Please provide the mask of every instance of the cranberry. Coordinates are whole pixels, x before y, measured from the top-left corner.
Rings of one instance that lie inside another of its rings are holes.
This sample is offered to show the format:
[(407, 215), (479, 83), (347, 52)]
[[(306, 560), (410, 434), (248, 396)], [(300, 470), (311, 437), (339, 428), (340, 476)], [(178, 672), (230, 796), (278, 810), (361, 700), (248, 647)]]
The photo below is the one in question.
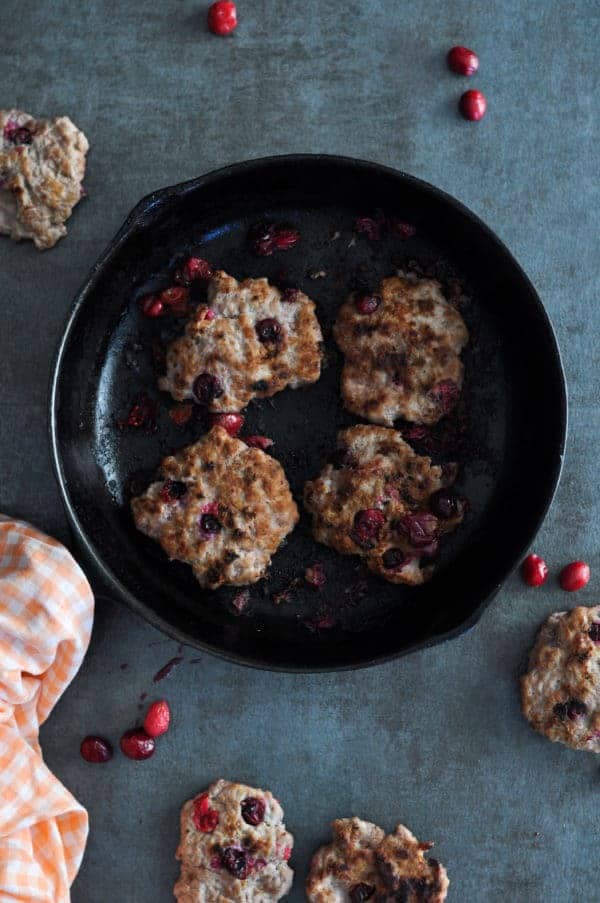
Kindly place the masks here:
[(88, 735), (83, 740), (80, 747), (80, 752), (83, 759), (87, 762), (97, 764), (109, 761), (113, 755), (113, 750), (111, 744), (103, 738), (93, 735)]
[(194, 799), (193, 804), (193, 808), (192, 819), (197, 830), (203, 833), (213, 833), (219, 822), (219, 814), (217, 810), (211, 808), (209, 800), (208, 793), (205, 792)]
[(125, 732), (120, 740), (120, 747), (125, 756), (134, 760), (144, 760), (149, 758), (153, 755), (155, 748), (155, 744), (154, 739), (147, 734), (142, 728), (135, 728)]
[(217, 426), (223, 427), (230, 436), (235, 437), (238, 435), (244, 423), (244, 417), (238, 413), (212, 413), (209, 418), (210, 427)]
[(401, 549), (397, 548), (390, 548), (382, 555), (382, 562), (385, 569), (390, 570), (400, 570), (409, 560)]
[(397, 236), (403, 240), (406, 240), (412, 237), (416, 234), (416, 227), (410, 223), (394, 219), (391, 223), (393, 231)]
[(161, 299), (155, 295), (150, 294), (141, 298), (139, 302), (139, 307), (144, 316), (151, 318), (155, 318), (161, 316), (164, 312), (164, 305)]
[(23, 145), (30, 145), (32, 142), (32, 133), (27, 127), (17, 127), (11, 131), (11, 134), (9, 139), (13, 144), (18, 146)]
[(181, 427), (188, 423), (193, 413), (193, 405), (188, 403), (171, 408), (168, 413), (169, 417), (176, 425)]
[(455, 517), (461, 513), (461, 501), (454, 493), (446, 489), (442, 489), (432, 495), (430, 499), (430, 507), (433, 513), (440, 519), (447, 520)]
[(200, 530), (205, 539), (214, 535), (221, 531), (221, 523), (215, 515), (211, 513), (206, 513), (201, 515), (200, 520)]
[(316, 588), (320, 588), (325, 585), (327, 578), (322, 563), (316, 563), (306, 569), (304, 577), (305, 581), (310, 585)]
[(362, 903), (372, 897), (375, 892), (375, 887), (365, 883), (359, 883), (351, 886), (349, 893), (349, 898), (352, 903)]
[(227, 847), (221, 853), (221, 862), (223, 867), (236, 878), (240, 880), (245, 880), (248, 876), (250, 869), (247, 855), (244, 850), (234, 847)]
[(429, 394), (434, 403), (440, 407), (444, 415), (450, 413), (457, 403), (460, 392), (457, 384), (451, 379), (445, 379), (434, 385), (430, 391)]
[(252, 435), (250, 436), (242, 437), (242, 439), (248, 447), (260, 449), (264, 451), (273, 445), (274, 441), (268, 437), (257, 435)]
[(144, 720), (143, 727), (149, 737), (155, 738), (167, 732), (170, 722), (170, 709), (166, 700), (160, 700), (151, 704)]
[[(420, 511), (405, 515), (396, 521), (393, 526), (402, 534), (406, 536), (411, 545), (416, 548), (425, 550), (436, 538), (438, 526), (438, 519), (432, 514), (426, 511)], [(422, 554), (426, 554), (423, 550)]]
[(458, 74), (466, 76), (471, 76), (478, 70), (479, 64), (479, 60), (474, 51), (462, 46), (454, 46), (448, 51), (447, 60), (450, 69)]
[(212, 277), (214, 272), (211, 264), (203, 258), (190, 257), (181, 265), (177, 269), (175, 275), (175, 281), (183, 286), (190, 286), (192, 282), (199, 281), (208, 282)]
[(254, 826), (259, 825), (264, 819), (266, 809), (265, 800), (254, 797), (250, 797), (243, 800), (241, 804), (241, 811), (242, 817), (247, 824)]
[(334, 468), (338, 469), (355, 466), (357, 462), (355, 457), (346, 446), (341, 446), (335, 450), (331, 456), (330, 460)]
[(209, 6), (208, 15), (208, 26), (211, 32), (219, 36), (226, 36), (233, 32), (238, 24), (236, 6), (234, 2), (228, 2), (228, 0), (218, 0)]
[(548, 567), (543, 558), (535, 554), (530, 554), (523, 562), (521, 571), (523, 579), (527, 585), (534, 587), (540, 586), (546, 581), (548, 574)]
[(355, 516), (352, 533), (352, 537), (355, 543), (361, 547), (366, 549), (370, 548), (374, 545), (385, 522), (385, 518), (383, 514), (379, 509), (372, 508), (358, 511)]
[(250, 600), (250, 593), (248, 589), (244, 589), (239, 591), (233, 596), (232, 600), (232, 604), (238, 614), (241, 614), (242, 612), (247, 606)]
[(143, 393), (132, 406), (124, 422), (118, 424), (136, 428), (144, 428), (148, 432), (153, 432), (156, 428), (156, 424), (158, 413), (157, 403)]
[(285, 288), (281, 293), (281, 301), (288, 303), (294, 303), (298, 302), (300, 294), (300, 290), (296, 288)]
[(166, 480), (159, 493), (161, 500), (171, 503), (180, 499), (187, 493), (187, 486), (184, 482), (172, 480)]
[(281, 340), (282, 332), (281, 324), (274, 318), (267, 318), (257, 322), (255, 327), (258, 338), (263, 343), (276, 343)]
[(428, 429), (424, 425), (416, 424), (412, 424), (402, 429), (401, 434), (404, 439), (409, 440), (417, 441), (425, 439), (428, 435)]
[(282, 852), (282, 857), (284, 861), (288, 861), (291, 857), (292, 853), (292, 848), (288, 846), (289, 847), (285, 847), (283, 853)]
[(378, 240), (381, 238), (382, 230), (385, 226), (385, 218), (379, 216), (377, 219), (370, 217), (359, 217), (355, 222), (355, 230), (357, 233), (365, 235), (369, 240)]
[(582, 561), (574, 561), (564, 567), (559, 574), (559, 583), (562, 589), (570, 592), (579, 590), (587, 584), (590, 579), (590, 570), (589, 565)]
[(254, 252), (260, 256), (270, 256), (277, 250), (285, 251), (290, 249), (296, 245), (300, 238), (300, 234), (298, 230), (281, 225), (277, 225), (272, 223), (259, 223), (250, 230), (250, 237), (252, 241)]
[(185, 315), (188, 311), (189, 289), (181, 286), (172, 286), (162, 291), (159, 297), (163, 304), (168, 308), (170, 312), (176, 315)]
[(590, 627), (588, 633), (593, 642), (600, 645), (600, 622), (594, 622)]
[(472, 121), (478, 121), (482, 119), (486, 112), (487, 102), (483, 93), (477, 90), (469, 90), (462, 95), (459, 101), (459, 108), (462, 115), (465, 119)]
[(377, 295), (360, 295), (355, 300), (355, 305), (358, 311), (362, 314), (372, 314), (378, 309), (381, 303), (381, 297)]
[(195, 380), (193, 386), (193, 393), (199, 404), (207, 406), (211, 404), (213, 400), (223, 395), (223, 389), (221, 383), (217, 377), (207, 372), (203, 372)]
[(211, 321), (216, 318), (216, 314), (214, 310), (210, 308), (206, 308), (204, 314), (204, 319), (207, 321)]

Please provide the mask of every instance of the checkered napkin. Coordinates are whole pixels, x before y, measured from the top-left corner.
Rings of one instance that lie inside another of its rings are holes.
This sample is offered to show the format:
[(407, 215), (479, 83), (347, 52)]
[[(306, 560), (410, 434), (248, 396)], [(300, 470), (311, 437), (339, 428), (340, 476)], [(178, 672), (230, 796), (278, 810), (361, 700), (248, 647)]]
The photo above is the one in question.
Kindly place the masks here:
[(80, 866), (88, 831), (87, 813), (44, 764), (38, 740), (38, 730), (81, 665), (89, 640), (93, 615), (93, 595), (85, 577), (64, 546), (22, 522), (0, 516), (0, 903), (67, 903), (70, 898), (69, 888)]

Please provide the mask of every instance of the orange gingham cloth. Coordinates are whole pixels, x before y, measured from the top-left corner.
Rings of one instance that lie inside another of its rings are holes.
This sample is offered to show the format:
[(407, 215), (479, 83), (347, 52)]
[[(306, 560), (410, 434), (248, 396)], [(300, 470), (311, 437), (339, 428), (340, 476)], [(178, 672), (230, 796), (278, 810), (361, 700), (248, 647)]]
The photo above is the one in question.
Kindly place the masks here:
[(0, 903), (65, 903), (71, 898), (69, 889), (81, 863), (88, 832), (88, 814), (44, 764), (38, 740), (38, 730), (78, 670), (89, 642), (93, 616), (93, 596), (86, 578), (67, 550), (60, 544), (25, 523), (0, 516)]

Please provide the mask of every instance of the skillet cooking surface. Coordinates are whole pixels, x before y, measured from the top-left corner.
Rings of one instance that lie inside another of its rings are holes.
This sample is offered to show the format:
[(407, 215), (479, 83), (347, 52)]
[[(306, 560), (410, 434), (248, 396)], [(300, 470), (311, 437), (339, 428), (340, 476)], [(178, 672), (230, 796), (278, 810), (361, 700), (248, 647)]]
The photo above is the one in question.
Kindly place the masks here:
[[(536, 534), (558, 481), (565, 437), (566, 411), (564, 380), (552, 329), (534, 289), (501, 242), (463, 206), (425, 183), (380, 166), (342, 157), (276, 157), (238, 165), (151, 195), (138, 205), (79, 293), (59, 351), (52, 389), (51, 433), (57, 474), (74, 531), (115, 591), (149, 621), (184, 642), (249, 664), (294, 670), (340, 668), (371, 663), (456, 634), (472, 625)], [(183, 563), (170, 563), (158, 545), (135, 530), (127, 500), (147, 485), (165, 455), (195, 440), (207, 427), (199, 416), (180, 429), (166, 415), (173, 400), (157, 391), (151, 351), (152, 339), (167, 339), (181, 331), (183, 320), (143, 318), (135, 300), (150, 289), (166, 287), (176, 259), (191, 252), (238, 277), (266, 276), (276, 283), (301, 287), (315, 302), (325, 338), (326, 356), (322, 378), (315, 385), (254, 402), (247, 408), (244, 434), (261, 433), (274, 439), (273, 455), (282, 463), (301, 512), (300, 524), (275, 556), (269, 577), (250, 588), (250, 603), (240, 616), (231, 603), (237, 589), (202, 590)], [(340, 556), (312, 539), (309, 519), (301, 504), (303, 483), (316, 475), (335, 446), (336, 431), (358, 421), (343, 410), (339, 396), (341, 359), (330, 334), (336, 311), (350, 290), (358, 286), (376, 288), (381, 277), (416, 266), (447, 284), (459, 279), (466, 299), (461, 309), (472, 338), (464, 356), (467, 376), (460, 410), (433, 438), (434, 461), (461, 460), (457, 489), (469, 499), (471, 508), (462, 527), (444, 541), (433, 580), (420, 588), (397, 587), (369, 574), (356, 558)], [(250, 227), (264, 218), (298, 227), (302, 237), (296, 248), (267, 257), (255, 257), (246, 236)], [(389, 233), (377, 242), (354, 234), (355, 219), (379, 211), (416, 225), (416, 236), (404, 241)], [(157, 432), (116, 428), (140, 390), (160, 401)], [(313, 562), (323, 562), (328, 580), (320, 591), (298, 580)], [(272, 597), (291, 587), (288, 598), (276, 605)]]

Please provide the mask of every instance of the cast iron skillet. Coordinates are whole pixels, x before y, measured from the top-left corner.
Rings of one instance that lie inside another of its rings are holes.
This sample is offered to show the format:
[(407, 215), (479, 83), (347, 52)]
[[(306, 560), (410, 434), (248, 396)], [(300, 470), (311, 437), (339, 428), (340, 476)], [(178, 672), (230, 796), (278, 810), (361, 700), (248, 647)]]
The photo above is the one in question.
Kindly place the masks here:
[[(377, 164), (330, 156), (288, 156), (249, 161), (152, 194), (139, 203), (93, 269), (76, 298), (58, 352), (51, 387), (51, 440), (56, 473), (74, 533), (115, 593), (159, 629), (188, 644), (252, 666), (298, 671), (338, 669), (372, 664), (457, 635), (471, 627), (530, 544), (549, 506), (560, 474), (567, 422), (564, 376), (554, 333), (534, 288), (506, 248), (486, 226), (456, 200), (420, 180)], [(269, 578), (251, 588), (249, 606), (239, 615), (232, 603), (236, 590), (202, 591), (184, 564), (169, 563), (159, 547), (134, 529), (127, 500), (149, 482), (164, 455), (195, 440), (206, 428), (197, 416), (182, 430), (168, 418), (169, 398), (157, 392), (150, 345), (181, 330), (181, 321), (142, 318), (135, 300), (148, 289), (167, 285), (176, 258), (192, 251), (238, 277), (266, 275), (277, 283), (300, 286), (315, 299), (326, 342), (326, 366), (318, 384), (249, 405), (246, 432), (266, 434), (276, 440), (272, 452), (284, 467), (300, 507), (304, 481), (316, 475), (334, 447), (337, 430), (357, 420), (343, 411), (339, 398), (340, 357), (330, 336), (336, 309), (352, 287), (372, 287), (400, 266), (435, 275), (455, 294), (463, 294), (462, 309), (472, 337), (466, 356), (467, 379), (460, 410), (431, 437), (413, 443), (419, 452), (431, 449), (437, 461), (461, 460), (459, 487), (472, 506), (464, 526), (444, 543), (435, 577), (422, 588), (397, 587), (366, 573), (357, 559), (340, 556), (312, 540), (307, 514), (275, 557)], [(250, 226), (265, 218), (298, 226), (302, 237), (295, 249), (264, 258), (255, 256), (246, 238)], [(417, 235), (404, 241), (392, 233), (374, 241), (354, 233), (356, 217), (382, 214), (415, 224)], [(157, 430), (153, 433), (116, 427), (140, 391), (161, 402)], [(329, 580), (320, 591), (297, 579), (316, 561), (323, 563)]]

